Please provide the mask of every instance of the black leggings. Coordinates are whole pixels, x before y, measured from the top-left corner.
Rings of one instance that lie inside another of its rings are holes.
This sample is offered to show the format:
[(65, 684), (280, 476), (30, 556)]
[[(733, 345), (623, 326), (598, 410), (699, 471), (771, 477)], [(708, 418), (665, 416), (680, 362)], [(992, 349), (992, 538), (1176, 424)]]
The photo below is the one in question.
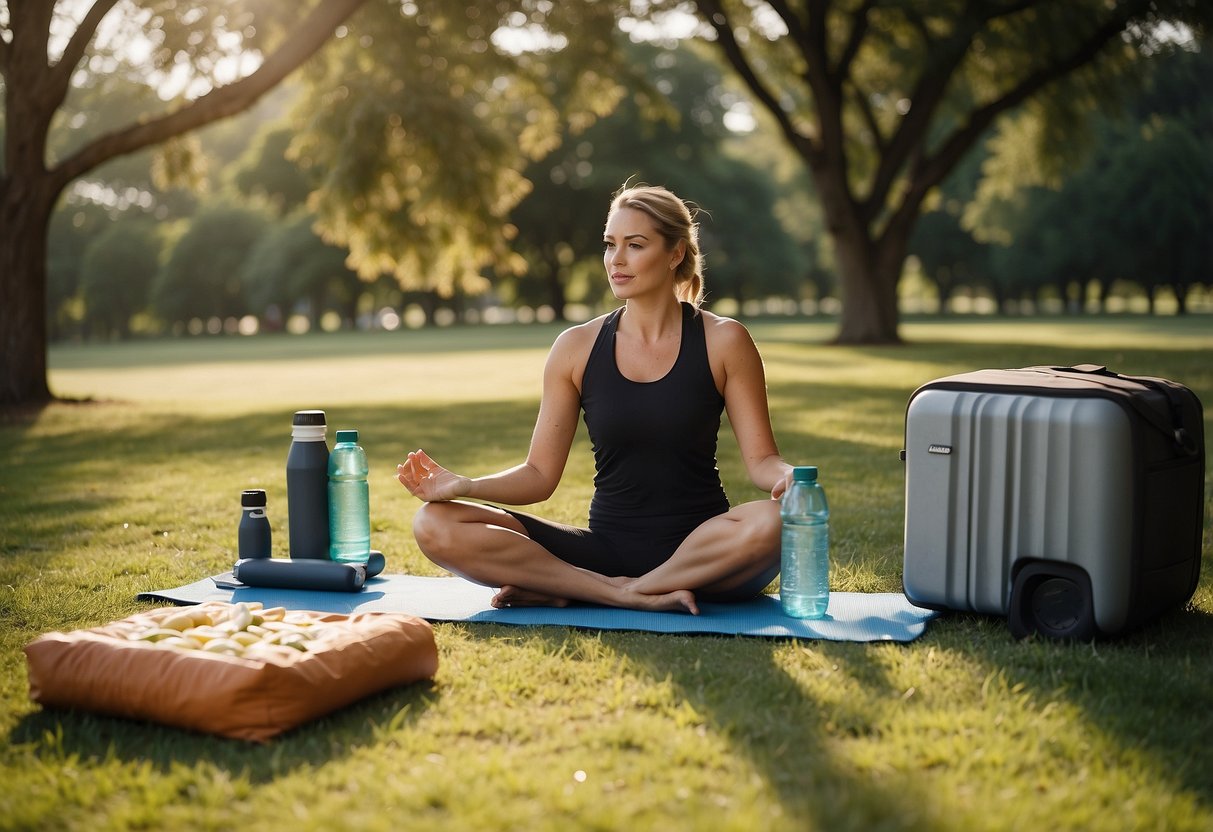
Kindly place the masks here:
[[(621, 576), (640, 577), (668, 560), (685, 538), (686, 533), (665, 536), (617, 534), (559, 523), (533, 515), (502, 508), (523, 525), (529, 537), (553, 555), (570, 564), (609, 577)], [(777, 565), (736, 588), (722, 592), (695, 592), (698, 599), (711, 602), (743, 600), (759, 596), (780, 572)]]

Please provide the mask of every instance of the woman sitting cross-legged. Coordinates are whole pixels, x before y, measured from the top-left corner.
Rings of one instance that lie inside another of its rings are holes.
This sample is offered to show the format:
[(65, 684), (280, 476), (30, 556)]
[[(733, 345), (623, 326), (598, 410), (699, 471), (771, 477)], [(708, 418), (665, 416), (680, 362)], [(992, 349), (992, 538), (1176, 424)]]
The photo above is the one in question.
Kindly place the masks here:
[[(791, 466), (781, 458), (771, 428), (762, 361), (744, 325), (699, 308), (703, 293), (696, 225), (690, 207), (665, 188), (641, 186), (622, 189), (610, 205), (604, 235), (604, 267), (613, 292), (624, 306), (564, 331), (555, 339), (544, 368), (542, 400), (526, 461), (505, 471), (474, 478), (452, 473), (419, 449), (398, 466), (398, 480), (421, 501), (413, 529), (421, 550), (433, 562), (476, 583), (499, 588), (493, 606), (593, 603), (637, 609), (698, 611), (697, 600), (724, 601), (755, 597), (778, 575), (780, 540), (779, 499), (791, 480)], [(596, 472), (587, 528), (569, 526), (496, 505), (525, 506), (549, 499), (562, 477), (582, 411), (593, 448)], [(716, 450), (721, 414), (726, 410), (751, 481), (772, 497), (730, 507), (717, 471)]]

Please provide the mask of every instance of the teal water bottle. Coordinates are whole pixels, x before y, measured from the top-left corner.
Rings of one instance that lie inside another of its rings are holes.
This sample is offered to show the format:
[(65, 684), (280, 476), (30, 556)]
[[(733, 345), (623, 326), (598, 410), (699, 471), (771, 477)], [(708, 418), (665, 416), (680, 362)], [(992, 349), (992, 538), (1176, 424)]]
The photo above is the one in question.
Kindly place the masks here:
[(329, 556), (331, 560), (353, 564), (366, 564), (370, 556), (369, 488), (367, 479), (369, 468), (364, 449), (358, 445), (358, 430), (338, 430), (336, 434), (336, 443), (329, 456), (328, 464), (329, 540)]
[(781, 605), (785, 614), (795, 618), (818, 619), (825, 616), (829, 599), (829, 510), (825, 492), (818, 480), (818, 469), (814, 466), (798, 466), (793, 469), (793, 483), (782, 497), (781, 508), (782, 528), (780, 590)]

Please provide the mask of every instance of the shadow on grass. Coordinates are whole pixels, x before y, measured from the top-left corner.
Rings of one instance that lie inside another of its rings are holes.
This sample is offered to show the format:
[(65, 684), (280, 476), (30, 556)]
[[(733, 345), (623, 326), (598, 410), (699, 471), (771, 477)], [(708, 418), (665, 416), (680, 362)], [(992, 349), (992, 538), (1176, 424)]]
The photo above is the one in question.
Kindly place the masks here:
[(1077, 705), (1088, 722), (1126, 753), (1144, 752), (1157, 778), (1189, 792), (1207, 809), (1213, 809), (1213, 720), (1209, 716), (1210, 696), (1213, 691), (1213, 614), (1199, 610), (1176, 610), (1143, 627), (1115, 639), (1086, 643), (1070, 643), (1035, 640), (1020, 642), (1007, 639), (979, 640), (965, 637), (963, 619), (957, 622), (957, 638), (947, 637), (948, 647), (1003, 676), (1011, 686), (1020, 685), (1039, 702), (1057, 699)]
[(7, 740), (12, 747), (28, 743), (35, 758), (60, 765), (72, 758), (74, 767), (114, 760), (129, 764), (151, 764), (159, 774), (169, 774), (178, 766), (190, 767), (205, 761), (237, 777), (247, 777), (252, 784), (264, 784), (302, 768), (315, 768), (386, 740), (394, 732), (411, 725), (440, 701), (440, 689), (429, 680), (385, 691), (261, 743), (201, 734), (151, 723), (72, 711), (39, 709), (16, 723)]
[[(929, 768), (967, 764), (966, 759), (938, 759), (941, 744), (927, 735), (947, 730), (950, 703), (937, 698), (922, 704), (890, 676), (890, 651), (944, 651), (1006, 688), (1004, 704), (1021, 703), (1028, 718), (1046, 714), (1054, 701), (1073, 706), (1080, 720), (1066, 728), (1076, 745), (1055, 751), (1066, 755), (1063, 770), (1083, 771), (1089, 762), (1074, 754), (1098, 755), (1105, 767), (1142, 765), (1159, 784), (1193, 798), (1202, 809), (1213, 808), (1213, 746), (1208, 741), (1208, 696), (1213, 687), (1213, 614), (1185, 609), (1118, 639), (1085, 644), (1013, 639), (1001, 618), (953, 614), (931, 625), (924, 637), (911, 645), (882, 645), (626, 633), (598, 633), (535, 627), (526, 638), (552, 656), (579, 655), (587, 641), (599, 640), (654, 682), (668, 681), (675, 692), (675, 706), (684, 701), (714, 736), (747, 761), (779, 799), (784, 818), (805, 828), (965, 828), (965, 817), (956, 814), (947, 794), (932, 791)], [(1032, 799), (1035, 780), (1011, 780), (1002, 786), (987, 777), (982, 788), (1015, 788), (1023, 799)], [(942, 747), (983, 751), (960, 724)], [(998, 732), (1001, 719), (993, 710), (978, 716), (982, 731)], [(654, 737), (649, 752), (681, 756), (664, 738)], [(888, 759), (878, 750), (891, 727), (897, 736)], [(894, 727), (890, 724), (903, 708), (921, 709)], [(921, 758), (911, 735), (924, 730)], [(979, 702), (955, 702), (972, 716)], [(1052, 739), (1043, 734), (1034, 741), (1042, 747)]]
[[(697, 712), (704, 715), (715, 733), (728, 738), (735, 752), (746, 757), (777, 794), (785, 816), (809, 829), (868, 828), (942, 829), (959, 828), (943, 813), (938, 799), (900, 777), (875, 777), (859, 768), (837, 751), (840, 738), (877, 738), (881, 731), (880, 710), (849, 701), (830, 703), (817, 700), (782, 665), (776, 654), (787, 649), (784, 642), (737, 639), (712, 639), (710, 665), (699, 661), (701, 651), (672, 651), (656, 637), (621, 640), (614, 646), (658, 679), (668, 678)], [(892, 687), (882, 666), (873, 658), (870, 645), (815, 642), (801, 649), (811, 650), (825, 661), (816, 672), (842, 673), (861, 683), (874, 701), (896, 700), (903, 692)]]
[[(878, 711), (853, 703), (825, 703), (814, 698), (784, 667), (778, 654), (788, 650), (789, 641), (755, 638), (581, 631), (569, 628), (528, 628), (527, 641), (555, 658), (594, 653), (592, 642), (598, 641), (655, 684), (671, 684), (676, 698), (669, 706), (701, 717), (709, 736), (727, 744), (729, 753), (747, 761), (779, 801), (780, 827), (815, 829), (959, 829), (937, 798), (903, 777), (877, 777), (856, 767), (836, 751), (838, 736), (879, 738), (882, 727)], [(876, 701), (896, 700), (903, 694), (890, 683), (880, 662), (870, 652), (872, 645), (813, 642), (810, 649), (823, 657), (825, 664), (867, 686)], [(624, 715), (620, 728), (620, 746), (681, 761), (677, 765), (711, 766), (709, 752), (702, 761), (676, 744), (689, 739), (652, 734), (642, 747), (635, 747)], [(687, 798), (707, 805), (714, 797), (709, 784), (705, 793), (693, 793)], [(488, 642), (498, 636), (494, 631), (472, 635)], [(721, 791), (734, 792), (734, 784), (722, 785)]]

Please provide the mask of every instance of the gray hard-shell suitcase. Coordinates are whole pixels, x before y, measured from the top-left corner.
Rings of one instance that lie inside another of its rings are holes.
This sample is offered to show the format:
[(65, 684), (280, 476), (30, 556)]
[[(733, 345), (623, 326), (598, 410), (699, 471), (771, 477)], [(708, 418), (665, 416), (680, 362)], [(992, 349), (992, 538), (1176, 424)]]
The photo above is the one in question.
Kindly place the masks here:
[(907, 406), (905, 435), (906, 491), (903, 585), (908, 599), (920, 606), (1007, 616), (1013, 634), (1085, 639), (1121, 633), (1189, 600), (1199, 579), (1204, 511), (1204, 443), (1202, 406), (1185, 386), (1164, 379), (1122, 376), (1095, 365), (976, 371), (934, 380), (915, 390)]

